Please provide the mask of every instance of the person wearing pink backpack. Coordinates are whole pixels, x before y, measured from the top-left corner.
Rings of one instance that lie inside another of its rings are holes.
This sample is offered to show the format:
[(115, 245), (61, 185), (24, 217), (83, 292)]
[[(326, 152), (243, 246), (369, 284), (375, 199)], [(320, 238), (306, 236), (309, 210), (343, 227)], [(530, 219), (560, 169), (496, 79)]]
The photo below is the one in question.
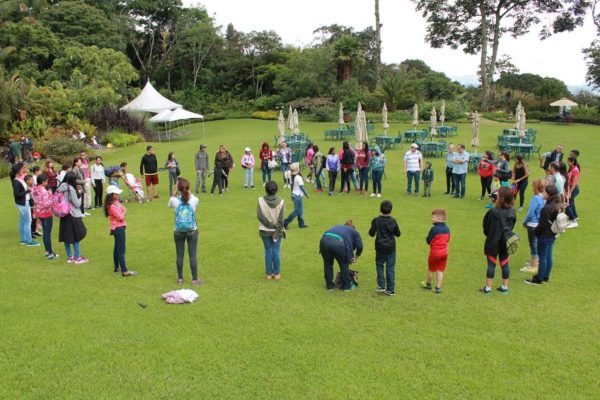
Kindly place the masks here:
[(64, 242), (68, 263), (81, 264), (86, 263), (90, 260), (80, 255), (80, 241), (84, 239), (87, 234), (86, 228), (83, 222), (83, 213), (81, 210), (81, 205), (83, 200), (83, 196), (77, 184), (77, 174), (73, 172), (68, 172), (62, 182), (57, 189), (57, 192), (61, 193), (68, 202), (70, 206), (70, 212), (60, 219), (59, 232), (59, 242)]
[(38, 184), (31, 189), (34, 202), (34, 213), (41, 221), (43, 232), (43, 242), (45, 249), (45, 255), (48, 260), (53, 260), (59, 257), (58, 254), (54, 253), (52, 247), (51, 237), (53, 222), (53, 216), (52, 211), (54, 203), (54, 197), (49, 186), (48, 176), (46, 174), (42, 174), (37, 177)]

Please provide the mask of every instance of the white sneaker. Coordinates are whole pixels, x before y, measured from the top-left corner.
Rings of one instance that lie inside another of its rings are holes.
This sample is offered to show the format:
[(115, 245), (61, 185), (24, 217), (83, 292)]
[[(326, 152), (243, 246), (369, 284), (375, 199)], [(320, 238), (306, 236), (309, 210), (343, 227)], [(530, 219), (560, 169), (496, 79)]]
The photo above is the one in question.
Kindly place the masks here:
[(379, 193), (375, 196), (379, 198), (383, 196)]
[(87, 212), (85, 212), (84, 215), (87, 216), (91, 216), (91, 214)]
[(375, 193), (371, 193), (370, 196), (370, 197), (374, 197), (377, 195)]
[(570, 222), (567, 226), (567, 229), (576, 228), (578, 227), (578, 223), (575, 221)]
[(523, 211), (523, 207), (519, 207), (518, 211)]
[(266, 183), (264, 183), (263, 182), (262, 187), (265, 187), (266, 185)]

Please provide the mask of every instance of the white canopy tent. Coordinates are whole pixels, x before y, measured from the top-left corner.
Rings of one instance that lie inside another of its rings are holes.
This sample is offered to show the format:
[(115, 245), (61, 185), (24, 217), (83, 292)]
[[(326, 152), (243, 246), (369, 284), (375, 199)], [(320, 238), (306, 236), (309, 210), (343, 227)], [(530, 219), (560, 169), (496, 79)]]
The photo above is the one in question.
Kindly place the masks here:
[[(164, 110), (160, 112), (156, 115), (150, 118), (149, 121), (157, 124), (164, 123), (165, 128), (164, 132), (169, 141), (171, 140), (172, 130), (172, 123), (182, 121), (187, 121), (187, 124), (189, 124), (191, 120), (198, 119), (204, 120), (203, 115), (198, 114), (185, 110), (182, 108), (177, 108), (174, 110)], [(179, 135), (190, 132), (182, 131), (177, 131), (176, 134)], [(161, 141), (160, 130), (159, 133), (159, 141)], [(176, 126), (180, 127), (183, 125), (178, 125)]]
[(171, 110), (179, 108), (183, 108), (181, 104), (178, 104), (164, 97), (151, 85), (149, 80), (140, 94), (129, 103), (120, 109), (124, 111), (137, 111), (159, 113), (164, 110)]

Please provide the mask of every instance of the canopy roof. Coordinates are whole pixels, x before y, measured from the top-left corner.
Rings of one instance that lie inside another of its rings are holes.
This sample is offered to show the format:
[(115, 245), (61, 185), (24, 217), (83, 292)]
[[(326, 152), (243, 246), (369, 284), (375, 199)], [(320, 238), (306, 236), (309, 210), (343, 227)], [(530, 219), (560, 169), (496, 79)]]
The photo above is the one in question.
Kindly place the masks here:
[(168, 110), (164, 110), (160, 112), (156, 115), (149, 119), (149, 121), (157, 123), (164, 122), (172, 122), (182, 120), (201, 119), (205, 118), (201, 115), (185, 110), (181, 108), (178, 108), (172, 111)]
[(550, 104), (550, 106), (565, 107), (573, 107), (578, 106), (578, 104), (571, 100), (566, 98), (561, 98), (561, 99), (554, 102)]
[(183, 107), (179, 104), (175, 103), (161, 95), (151, 84), (149, 80), (140, 94), (129, 103), (121, 108), (121, 110), (128, 111), (143, 111), (147, 112), (158, 113), (164, 110), (171, 110)]

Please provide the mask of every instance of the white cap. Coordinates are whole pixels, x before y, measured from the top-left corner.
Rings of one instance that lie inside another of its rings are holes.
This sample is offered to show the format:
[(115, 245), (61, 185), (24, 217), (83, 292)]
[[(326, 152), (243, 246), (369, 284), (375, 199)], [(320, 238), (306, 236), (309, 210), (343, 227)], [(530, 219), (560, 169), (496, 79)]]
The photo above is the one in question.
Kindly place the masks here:
[(109, 194), (120, 194), (124, 191), (120, 189), (117, 186), (113, 185), (109, 185), (106, 190), (106, 193)]
[(410, 147), (413, 148), (418, 148), (418, 145), (416, 143), (412, 143)]
[(245, 150), (245, 152), (251, 152), (251, 148), (250, 147), (246, 147)]

